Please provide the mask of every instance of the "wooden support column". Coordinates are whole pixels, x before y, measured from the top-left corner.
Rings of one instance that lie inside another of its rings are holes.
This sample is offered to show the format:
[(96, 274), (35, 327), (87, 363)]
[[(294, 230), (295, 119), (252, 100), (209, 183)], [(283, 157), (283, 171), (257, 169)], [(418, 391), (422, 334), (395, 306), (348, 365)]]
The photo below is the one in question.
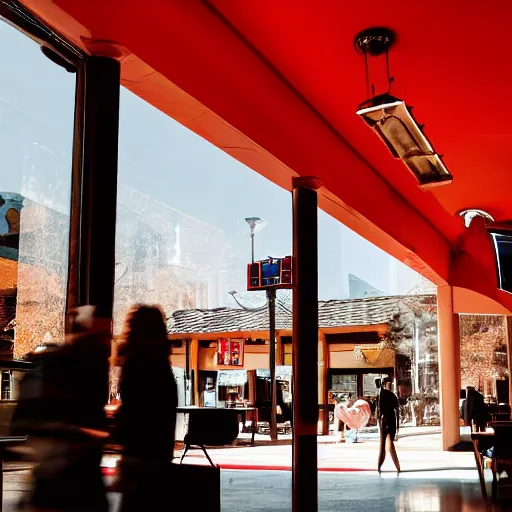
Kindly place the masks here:
[(190, 341), (190, 361), (189, 363), (191, 371), (193, 371), (193, 392), (192, 397), (193, 405), (199, 405), (199, 378), (198, 374), (199, 370), (199, 342), (197, 338), (192, 338)]
[(319, 433), (322, 435), (329, 435), (329, 414), (327, 406), (328, 402), (327, 398), (327, 372), (329, 365), (329, 356), (325, 333), (319, 332), (318, 343), (318, 401), (320, 414), (319, 415)]
[(280, 366), (284, 365), (284, 354), (280, 331), (276, 331), (276, 363), (279, 367)]
[(448, 450), (460, 441), (459, 403), (460, 387), (460, 338), (458, 314), (454, 313), (453, 304), (453, 287), (449, 286), (438, 287), (437, 295), (438, 313), (439, 372), (440, 388), (440, 400), (442, 435), (442, 450)]

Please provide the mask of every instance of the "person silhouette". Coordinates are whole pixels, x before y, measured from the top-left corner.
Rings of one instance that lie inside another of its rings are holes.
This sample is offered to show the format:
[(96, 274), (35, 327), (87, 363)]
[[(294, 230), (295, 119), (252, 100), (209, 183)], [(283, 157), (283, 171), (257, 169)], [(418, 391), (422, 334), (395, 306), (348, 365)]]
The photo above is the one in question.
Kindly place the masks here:
[(400, 465), (394, 444), (395, 439), (398, 432), (399, 422), (399, 403), (395, 394), (389, 389), (390, 385), (389, 380), (385, 379), (381, 382), (378, 378), (375, 382), (376, 386), (379, 391), (377, 405), (377, 416), (379, 424), (380, 436), (380, 445), (378, 461), (378, 471), (381, 472), (381, 468), (386, 456), (386, 445), (388, 445), (388, 449), (397, 471), (401, 472)]
[(76, 322), (74, 332), (67, 336), (64, 344), (51, 347), (28, 358), (35, 363), (35, 371), (27, 375), (21, 385), (19, 404), (11, 423), (11, 433), (15, 435), (29, 435), (28, 443), (37, 462), (33, 472), (32, 490), (28, 498), (19, 504), (20, 509), (69, 512), (108, 512), (108, 503), (100, 465), (103, 453), (103, 443), (107, 436), (104, 407), (108, 398), (108, 376), (111, 334), (109, 321), (94, 317), (94, 308), (87, 306), (80, 309), (84, 323)]
[(120, 399), (121, 403), (117, 416), (117, 427), (118, 437), (123, 447), (123, 454), (119, 466), (119, 489), (122, 493), (121, 512), (148, 510), (166, 510), (170, 508), (171, 493), (168, 488), (170, 469), (174, 449), (177, 402), (177, 387), (169, 360), (170, 348), (164, 316), (161, 309), (153, 306), (137, 305), (128, 314), (124, 329), (124, 341), (119, 350), (119, 355), (123, 359), (120, 383)]

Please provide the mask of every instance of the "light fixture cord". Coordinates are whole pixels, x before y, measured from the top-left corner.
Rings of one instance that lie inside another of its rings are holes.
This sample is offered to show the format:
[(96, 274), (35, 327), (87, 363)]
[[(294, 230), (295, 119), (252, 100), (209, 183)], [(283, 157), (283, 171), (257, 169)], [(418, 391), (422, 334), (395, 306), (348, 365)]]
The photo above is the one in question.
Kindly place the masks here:
[(370, 100), (370, 90), (369, 71), (367, 54), (365, 49), (363, 49), (364, 59), (365, 59), (366, 79), (367, 101)]
[(392, 83), (394, 80), (394, 78), (390, 76), (390, 75), (389, 53), (387, 47), (385, 52), (386, 56), (386, 67), (388, 83), (388, 95), (391, 91), (391, 87)]

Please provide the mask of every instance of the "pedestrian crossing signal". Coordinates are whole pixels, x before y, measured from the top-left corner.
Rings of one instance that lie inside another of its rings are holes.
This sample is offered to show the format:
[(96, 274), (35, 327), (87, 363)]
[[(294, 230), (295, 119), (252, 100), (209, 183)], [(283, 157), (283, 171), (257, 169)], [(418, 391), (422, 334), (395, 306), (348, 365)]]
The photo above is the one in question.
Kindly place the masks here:
[(270, 288), (292, 288), (292, 257), (288, 256), (283, 258), (270, 258), (252, 263), (248, 264), (247, 282), (248, 280), (247, 288), (249, 291), (254, 290), (262, 290)]

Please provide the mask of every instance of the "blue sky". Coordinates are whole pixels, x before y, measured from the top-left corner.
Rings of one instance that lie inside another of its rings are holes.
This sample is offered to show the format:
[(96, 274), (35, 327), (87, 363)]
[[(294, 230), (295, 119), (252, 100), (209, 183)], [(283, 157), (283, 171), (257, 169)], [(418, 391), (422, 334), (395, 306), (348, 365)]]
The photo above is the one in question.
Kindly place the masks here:
[[(292, 234), (291, 195), (232, 158), (123, 88), (121, 94), (119, 164), (119, 185), (132, 187), (157, 200), (220, 229), (226, 234), (241, 265), (250, 258), (249, 229), (243, 218), (256, 215), (267, 221), (266, 227), (256, 235), (256, 258), (291, 254)], [(63, 213), (69, 213), (69, 200), (75, 76), (58, 67), (43, 56), (37, 45), (8, 25), (0, 23), (0, 68), (2, 72), (0, 83), (0, 145), (3, 169), (0, 177), (0, 191), (20, 193), (40, 202), (45, 202)], [(324, 213), (319, 211), (319, 298), (324, 299), (348, 298), (348, 273), (355, 274), (386, 294), (405, 293), (417, 283), (416, 274)], [(29, 180), (29, 176), (36, 177), (36, 186)]]
[[(268, 223), (256, 236), (256, 259), (271, 256), (283, 256), (291, 253), (292, 241), (291, 193), (285, 191), (152, 107), (124, 88), (121, 94), (119, 182), (137, 189), (175, 208), (218, 227), (237, 240), (237, 253), (250, 258), (249, 229), (243, 218), (253, 216), (263, 218)], [(348, 273), (355, 274), (387, 294), (405, 293), (416, 284), (417, 274), (323, 212), (319, 211), (319, 297), (323, 299), (348, 298)]]

